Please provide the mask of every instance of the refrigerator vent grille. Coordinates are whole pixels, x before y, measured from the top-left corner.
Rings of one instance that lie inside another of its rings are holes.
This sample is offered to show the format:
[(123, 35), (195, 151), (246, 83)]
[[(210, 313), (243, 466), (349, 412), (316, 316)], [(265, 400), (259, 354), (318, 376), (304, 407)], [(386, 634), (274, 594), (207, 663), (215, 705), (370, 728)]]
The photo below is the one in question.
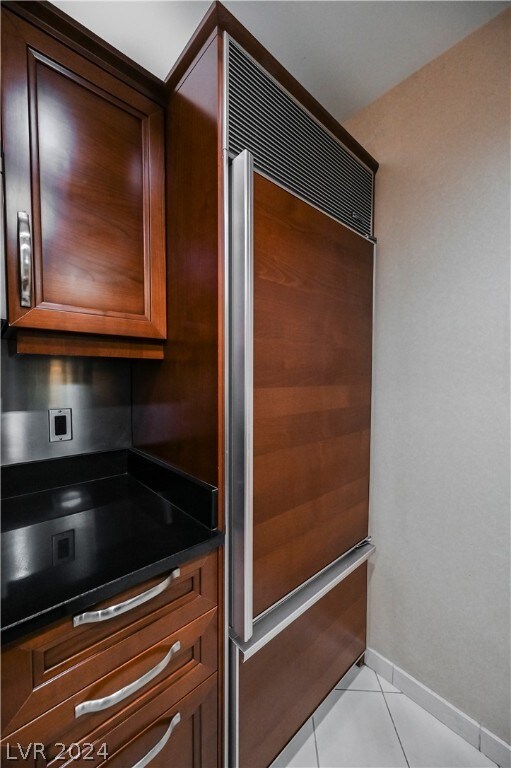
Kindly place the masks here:
[(359, 161), (237, 45), (229, 38), (228, 47), (228, 100), (227, 149), (237, 155), (246, 148), (253, 154), (255, 168), (318, 208), (365, 236), (372, 234), (373, 173)]

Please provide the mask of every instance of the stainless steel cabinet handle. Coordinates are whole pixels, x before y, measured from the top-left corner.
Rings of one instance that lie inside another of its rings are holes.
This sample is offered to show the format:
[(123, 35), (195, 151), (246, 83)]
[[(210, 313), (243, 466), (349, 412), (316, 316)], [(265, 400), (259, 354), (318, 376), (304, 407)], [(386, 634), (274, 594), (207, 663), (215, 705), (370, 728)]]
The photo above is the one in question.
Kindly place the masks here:
[(164, 581), (148, 590), (138, 595), (123, 602), (100, 610), (83, 613), (73, 617), (73, 626), (76, 627), (88, 623), (96, 623), (111, 619), (127, 612), (139, 606), (160, 594), (171, 584), (171, 582), (180, 576), (180, 569), (176, 567)]
[(179, 711), (171, 720), (165, 733), (158, 743), (139, 761), (131, 767), (134, 768), (145, 768), (159, 753), (165, 746), (175, 728), (181, 722), (181, 716)]
[(136, 680), (112, 694), (99, 699), (86, 701), (80, 704), (75, 707), (75, 719), (85, 714), (95, 713), (113, 706), (134, 693), (143, 687), (163, 671), (175, 654), (179, 652), (181, 645), (178, 640), (171, 647), (163, 659), (153, 668)]
[(231, 311), (230, 368), (233, 373), (230, 383), (231, 400), (230, 429), (230, 474), (231, 478), (230, 497), (232, 532), (232, 629), (243, 642), (249, 641), (253, 631), (253, 344), (253, 161), (251, 154), (245, 150), (232, 161), (231, 176), (231, 255), (230, 267), (231, 279), (230, 293)]
[(18, 238), (19, 260), (20, 286), (20, 303), (22, 307), (31, 307), (32, 303), (32, 248), (29, 213), (22, 211), (18, 211)]

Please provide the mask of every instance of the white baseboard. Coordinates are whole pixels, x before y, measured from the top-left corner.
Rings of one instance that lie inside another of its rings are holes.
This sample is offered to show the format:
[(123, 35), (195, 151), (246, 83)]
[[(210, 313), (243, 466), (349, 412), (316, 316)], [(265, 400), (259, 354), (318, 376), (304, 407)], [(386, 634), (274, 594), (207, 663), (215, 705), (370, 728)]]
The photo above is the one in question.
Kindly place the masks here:
[(511, 746), (483, 727), (481, 727), (481, 743), (480, 750), (488, 757), (500, 766), (500, 768), (510, 768), (511, 764)]
[(511, 768), (511, 746), (492, 733), (416, 679), (371, 648), (366, 648), (364, 661), (366, 665), (397, 688), (448, 727), (478, 749), (502, 768)]
[(390, 683), (392, 683), (393, 670), (394, 666), (390, 661), (372, 649), (367, 647), (364, 656), (364, 663), (374, 671)]

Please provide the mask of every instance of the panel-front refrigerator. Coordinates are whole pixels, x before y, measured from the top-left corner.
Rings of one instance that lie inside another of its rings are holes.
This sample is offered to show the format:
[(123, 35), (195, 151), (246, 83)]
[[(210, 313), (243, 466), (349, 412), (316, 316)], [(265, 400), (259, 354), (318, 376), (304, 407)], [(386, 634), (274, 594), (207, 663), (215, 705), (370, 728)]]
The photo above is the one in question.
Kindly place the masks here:
[(244, 149), (230, 164), (228, 319), (229, 386), (227, 423), (230, 575), (229, 759), (230, 768), (265, 768), (365, 649), (366, 561), (374, 548), (368, 539), (373, 285), (373, 242), (253, 167), (252, 155)]

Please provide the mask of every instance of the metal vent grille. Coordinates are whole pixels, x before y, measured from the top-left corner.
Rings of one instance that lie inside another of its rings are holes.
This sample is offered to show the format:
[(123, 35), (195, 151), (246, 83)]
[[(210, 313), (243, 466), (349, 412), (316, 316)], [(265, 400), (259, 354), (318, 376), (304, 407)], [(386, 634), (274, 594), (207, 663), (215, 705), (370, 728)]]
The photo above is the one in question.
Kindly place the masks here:
[(236, 155), (246, 148), (253, 154), (255, 167), (263, 173), (320, 209), (367, 237), (372, 231), (373, 173), (355, 157), (302, 107), (235, 43), (229, 38), (228, 47), (228, 102), (227, 149)]

